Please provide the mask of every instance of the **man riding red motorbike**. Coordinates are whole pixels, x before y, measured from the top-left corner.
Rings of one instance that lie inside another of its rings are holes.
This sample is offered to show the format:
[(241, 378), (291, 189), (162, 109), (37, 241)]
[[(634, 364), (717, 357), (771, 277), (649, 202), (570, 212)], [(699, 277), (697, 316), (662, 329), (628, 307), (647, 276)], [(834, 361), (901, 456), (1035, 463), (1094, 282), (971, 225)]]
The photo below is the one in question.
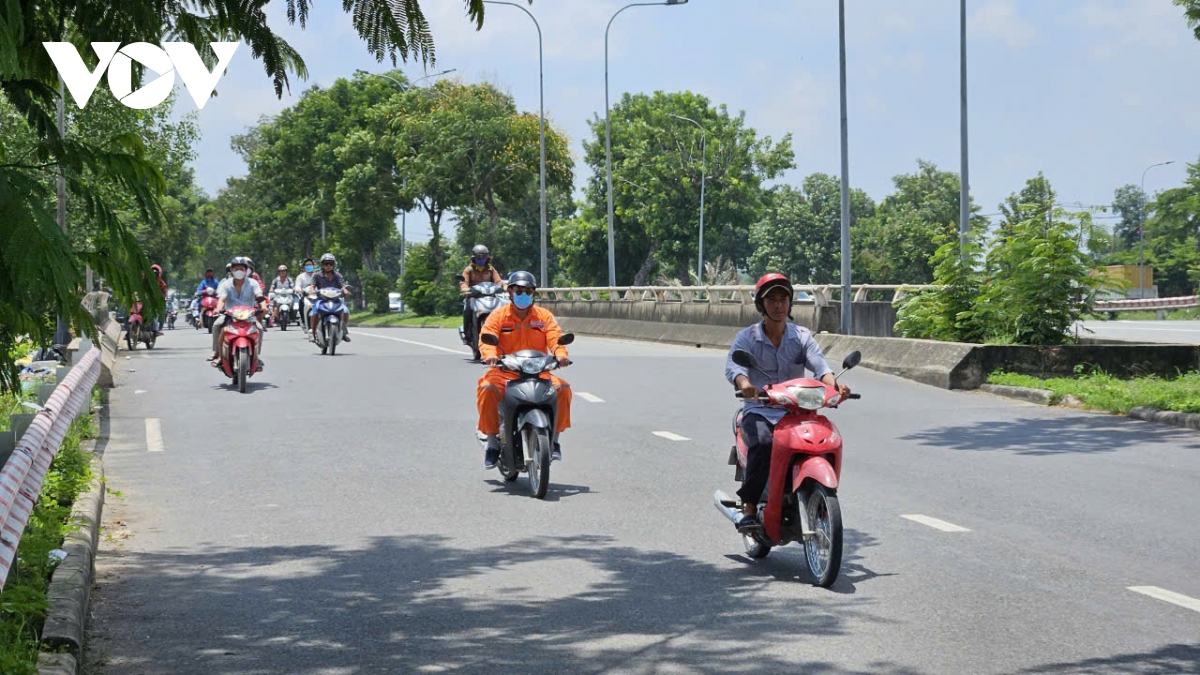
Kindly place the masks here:
[[(772, 273), (761, 277), (755, 286), (754, 303), (764, 320), (739, 332), (731, 346), (725, 369), (726, 378), (740, 391), (744, 399), (741, 430), (748, 452), (742, 487), (736, 492), (742, 503), (742, 518), (736, 524), (738, 530), (745, 532), (761, 526), (758, 520), (758, 505), (769, 477), (774, 429), (787, 412), (783, 408), (765, 405), (758, 400), (763, 386), (806, 376), (805, 369), (812, 372), (814, 378), (829, 386), (839, 388), (843, 400), (851, 395), (849, 387), (838, 383), (821, 350), (808, 329), (789, 322), (794, 290), (788, 278), (784, 274)], [(732, 355), (738, 350), (750, 352), (758, 367), (750, 368), (736, 364)]]

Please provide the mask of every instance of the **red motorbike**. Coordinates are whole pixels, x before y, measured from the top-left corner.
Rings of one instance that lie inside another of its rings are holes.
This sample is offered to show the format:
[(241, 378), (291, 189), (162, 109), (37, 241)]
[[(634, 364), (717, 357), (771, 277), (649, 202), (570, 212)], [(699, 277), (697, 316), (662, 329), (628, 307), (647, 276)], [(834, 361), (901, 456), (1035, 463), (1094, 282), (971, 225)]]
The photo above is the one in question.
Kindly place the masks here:
[[(842, 438), (835, 425), (818, 411), (824, 408), (836, 408), (841, 401), (840, 391), (816, 379), (799, 378), (763, 387), (759, 402), (785, 408), (787, 412), (774, 429), (768, 486), (758, 508), (762, 527), (742, 534), (746, 554), (753, 559), (763, 559), (773, 547), (793, 542), (803, 542), (808, 567), (817, 585), (827, 588), (835, 582), (840, 570), (843, 541), (843, 526), (837, 494), (842, 458)], [(731, 449), (729, 464), (736, 466), (734, 479), (742, 481), (748, 453), (741, 431), (742, 411), (738, 412), (735, 423), (736, 444)], [(714, 493), (714, 503), (720, 512), (736, 524), (743, 517), (737, 500), (718, 490)], [(731, 359), (741, 367), (758, 369), (753, 355), (737, 349)], [(861, 352), (853, 351), (843, 361), (843, 373), (857, 365), (861, 359)], [(848, 398), (861, 398), (856, 393)]]
[(220, 351), (220, 368), (226, 376), (231, 378), (241, 393), (245, 393), (247, 388), (247, 380), (260, 369), (258, 356), (261, 342), (261, 334), (255, 322), (256, 311), (253, 307), (231, 307), (227, 312), (228, 318), (223, 326)]
[(142, 302), (137, 301), (132, 306), (126, 322), (126, 333), (127, 347), (130, 352), (136, 350), (139, 343), (145, 343), (149, 349), (153, 349), (156, 343), (156, 333), (145, 325)]
[(210, 333), (215, 319), (215, 313), (218, 302), (215, 288), (205, 288), (200, 294), (200, 302), (199, 304), (200, 312), (197, 318), (197, 328), (202, 327)]

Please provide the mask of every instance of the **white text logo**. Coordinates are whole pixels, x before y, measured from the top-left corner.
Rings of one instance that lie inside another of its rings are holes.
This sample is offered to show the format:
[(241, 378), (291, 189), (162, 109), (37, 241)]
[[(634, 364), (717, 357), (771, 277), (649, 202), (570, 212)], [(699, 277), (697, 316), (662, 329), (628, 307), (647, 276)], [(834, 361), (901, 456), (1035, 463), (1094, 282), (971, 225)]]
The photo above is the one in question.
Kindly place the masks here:
[[(205, 66), (194, 45), (183, 42), (168, 42), (158, 46), (143, 42), (132, 43), (123, 47), (117, 42), (95, 42), (90, 45), (100, 61), (94, 71), (89, 71), (73, 44), (65, 42), (42, 42), (59, 72), (61, 78), (80, 109), (85, 106), (106, 70), (109, 87), (115, 97), (130, 108), (147, 109), (162, 103), (171, 93), (175, 80), (174, 73), (178, 72), (198, 108), (203, 108), (237, 48), (237, 42), (214, 42), (210, 44), (218, 58), (217, 66), (210, 72)], [(136, 91), (132, 91), (132, 63), (135, 60), (159, 76)]]

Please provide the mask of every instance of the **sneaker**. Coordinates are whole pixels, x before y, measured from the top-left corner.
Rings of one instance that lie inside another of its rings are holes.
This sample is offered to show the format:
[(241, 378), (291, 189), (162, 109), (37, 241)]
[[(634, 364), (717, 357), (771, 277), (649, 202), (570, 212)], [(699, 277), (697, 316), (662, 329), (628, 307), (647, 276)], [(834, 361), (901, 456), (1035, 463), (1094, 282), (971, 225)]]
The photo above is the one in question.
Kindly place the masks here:
[(555, 442), (552, 450), (551, 457), (552, 461), (561, 461), (561, 448), (559, 443)]
[(496, 467), (500, 454), (500, 447), (488, 447), (485, 452), (485, 456), (484, 469), (491, 469)]
[(761, 525), (758, 520), (757, 515), (743, 515), (741, 519), (736, 523), (736, 527), (739, 532), (744, 533), (752, 531), (761, 527)]
[(349, 343), (351, 340), (350, 336), (347, 333), (343, 338), (343, 342)]
[(265, 366), (265, 362), (263, 360), (259, 359), (257, 362), (257, 367), (256, 372), (262, 372)]

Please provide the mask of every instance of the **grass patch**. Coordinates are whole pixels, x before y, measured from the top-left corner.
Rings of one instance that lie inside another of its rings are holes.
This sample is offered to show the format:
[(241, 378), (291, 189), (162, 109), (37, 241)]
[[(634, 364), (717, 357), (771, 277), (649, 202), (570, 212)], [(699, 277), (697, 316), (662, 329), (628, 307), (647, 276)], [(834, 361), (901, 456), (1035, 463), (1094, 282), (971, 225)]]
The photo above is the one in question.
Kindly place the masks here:
[(1124, 415), (1134, 408), (1144, 406), (1158, 409), (1191, 413), (1200, 411), (1200, 372), (1191, 372), (1174, 379), (1149, 376), (1127, 379), (1118, 378), (1103, 372), (1094, 372), (1076, 377), (1067, 377), (1044, 379), (1028, 375), (998, 372), (989, 376), (988, 383), (1050, 390), (1053, 394), (1051, 402), (1056, 403), (1069, 394), (1074, 395), (1090, 408)]
[(461, 316), (419, 316), (409, 313), (400, 313), (392, 312), (385, 314), (375, 314), (369, 311), (350, 313), (351, 326), (405, 326), (455, 328), (460, 326), (462, 321)]
[(91, 479), (90, 456), (80, 445), (85, 438), (94, 438), (98, 430), (93, 416), (81, 416), (73, 423), (44, 481), (39, 500), (33, 511), (19, 544), (15, 565), (0, 596), (0, 672), (9, 675), (34, 675), (37, 671), (36, 664), (40, 647), (40, 637), (48, 606), (46, 597), (51, 575), (56, 563), (50, 557), (50, 551), (60, 548), (70, 527), (68, 521), (73, 503)]

